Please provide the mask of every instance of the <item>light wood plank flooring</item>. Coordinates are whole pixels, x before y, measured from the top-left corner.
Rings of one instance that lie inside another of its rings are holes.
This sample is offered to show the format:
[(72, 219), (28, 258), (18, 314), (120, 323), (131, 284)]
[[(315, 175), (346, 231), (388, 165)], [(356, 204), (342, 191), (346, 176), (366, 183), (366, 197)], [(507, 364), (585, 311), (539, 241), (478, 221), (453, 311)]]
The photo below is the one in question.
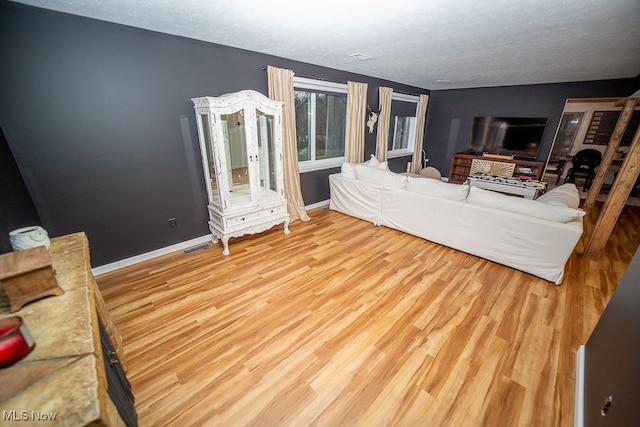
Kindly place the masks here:
[[(626, 207), (599, 261), (588, 261), (575, 254), (570, 258), (564, 283), (559, 286), (491, 262), (332, 211), (319, 209), (310, 212), (311, 221), (291, 224), (291, 235), (284, 235), (280, 226), (263, 234), (230, 240), (231, 256), (222, 257), (220, 245), (187, 255), (178, 252), (97, 277), (113, 318), (123, 337), (140, 426), (195, 425), (228, 426), (256, 425), (261, 426), (571, 426), (573, 422), (576, 349), (587, 340), (640, 241), (640, 208)], [(596, 208), (586, 218), (587, 234), (596, 220)], [(584, 235), (578, 250), (586, 243)]]

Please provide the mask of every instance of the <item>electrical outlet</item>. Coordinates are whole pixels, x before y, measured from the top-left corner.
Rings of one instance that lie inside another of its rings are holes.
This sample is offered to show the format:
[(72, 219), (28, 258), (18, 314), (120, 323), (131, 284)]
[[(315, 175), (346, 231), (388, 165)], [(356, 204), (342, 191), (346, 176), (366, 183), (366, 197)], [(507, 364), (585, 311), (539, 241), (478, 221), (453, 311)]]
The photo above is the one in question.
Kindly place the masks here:
[(610, 395), (605, 401), (605, 402), (601, 410), (601, 414), (602, 416), (606, 416), (608, 412), (611, 408), (613, 401), (613, 395)]
[(176, 229), (178, 226), (177, 219), (175, 218), (171, 218), (168, 220), (169, 224), (169, 229)]

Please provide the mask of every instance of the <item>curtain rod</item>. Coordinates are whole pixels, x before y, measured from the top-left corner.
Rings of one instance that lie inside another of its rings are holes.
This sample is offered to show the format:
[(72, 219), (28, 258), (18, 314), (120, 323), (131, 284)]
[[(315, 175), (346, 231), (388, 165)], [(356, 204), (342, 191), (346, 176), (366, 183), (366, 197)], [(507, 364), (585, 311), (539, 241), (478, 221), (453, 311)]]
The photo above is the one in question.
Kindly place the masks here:
[[(306, 78), (310, 78), (323, 81), (327, 81), (326, 77), (319, 76), (310, 74), (300, 73), (294, 71), (295, 76)], [(348, 81), (340, 80), (331, 80), (333, 81), (346, 84), (347, 82)], [(267, 66), (263, 66), (261, 70), (266, 71), (267, 70)]]
[[(294, 75), (299, 77), (308, 78), (324, 81), (328, 80), (328, 78), (315, 75), (303, 73), (298, 73), (294, 71)], [(416, 93), (405, 91), (396, 93), (400, 93), (418, 97), (421, 95), (426, 95), (426, 93)], [(348, 81), (338, 79), (334, 80), (329, 80), (333, 82), (347, 84)], [(266, 72), (267, 66), (263, 66), (261, 69)]]

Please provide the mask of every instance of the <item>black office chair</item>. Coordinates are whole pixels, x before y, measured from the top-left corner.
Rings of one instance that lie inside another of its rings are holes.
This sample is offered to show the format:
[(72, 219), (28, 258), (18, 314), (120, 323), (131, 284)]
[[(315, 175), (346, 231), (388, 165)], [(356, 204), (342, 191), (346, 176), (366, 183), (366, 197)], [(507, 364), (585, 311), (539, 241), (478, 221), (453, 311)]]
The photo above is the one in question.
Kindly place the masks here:
[(550, 159), (545, 170), (545, 176), (547, 173), (556, 176), (555, 186), (559, 184), (561, 179), (567, 162), (563, 159)]
[(587, 191), (591, 184), (596, 174), (596, 170), (602, 159), (602, 155), (600, 151), (593, 149), (584, 149), (575, 154), (571, 160), (572, 166), (568, 172), (564, 183), (575, 183), (575, 178), (584, 178), (584, 182), (583, 191)]

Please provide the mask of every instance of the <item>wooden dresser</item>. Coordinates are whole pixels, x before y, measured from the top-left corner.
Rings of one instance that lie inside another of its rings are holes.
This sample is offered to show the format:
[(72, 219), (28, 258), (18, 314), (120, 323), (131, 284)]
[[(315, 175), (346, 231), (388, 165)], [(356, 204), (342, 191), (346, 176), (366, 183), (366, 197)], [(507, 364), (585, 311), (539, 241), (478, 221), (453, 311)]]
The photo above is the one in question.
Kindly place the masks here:
[(72, 426), (132, 426), (137, 424), (131, 388), (126, 378), (126, 364), (121, 339), (110, 317), (91, 271), (88, 241), (83, 232), (52, 239), (49, 253), (58, 284), (64, 291), (63, 295), (44, 298), (26, 305), (16, 312), (10, 314), (8, 297), (0, 290), (0, 318), (21, 316), (36, 344), (32, 352), (13, 366), (0, 370), (0, 411), (3, 425), (42, 425), (43, 421), (54, 421), (51, 425)]
[(473, 159), (492, 160), (498, 162), (513, 163), (515, 164), (514, 177), (518, 177), (525, 174), (519, 172), (519, 169), (527, 168), (531, 170), (531, 173), (525, 173), (535, 180), (541, 180), (544, 164), (543, 162), (532, 161), (490, 158), (477, 155), (459, 153), (461, 154), (455, 154), (452, 158), (449, 173), (449, 182), (459, 184), (464, 182), (469, 174)]

